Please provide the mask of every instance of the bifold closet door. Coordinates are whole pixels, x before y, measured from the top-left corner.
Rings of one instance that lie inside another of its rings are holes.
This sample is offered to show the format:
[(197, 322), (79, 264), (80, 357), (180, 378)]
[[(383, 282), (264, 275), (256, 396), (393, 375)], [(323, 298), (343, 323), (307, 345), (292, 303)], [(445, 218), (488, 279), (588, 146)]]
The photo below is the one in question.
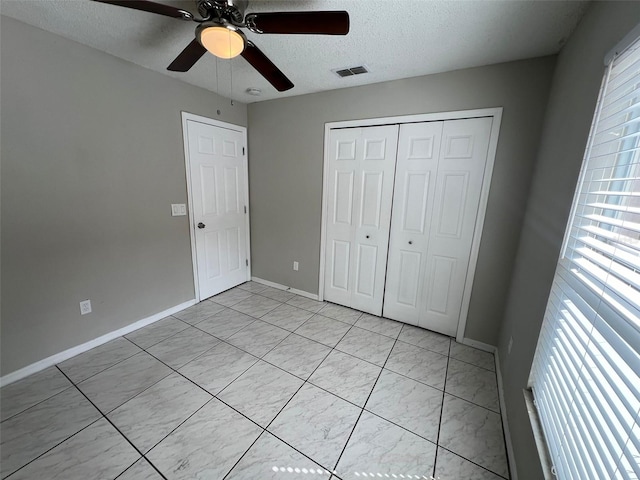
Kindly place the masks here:
[(329, 144), (329, 162), (327, 166), (327, 212), (326, 225), (324, 295), (326, 300), (361, 310), (376, 315), (381, 315), (383, 299), (390, 225), (398, 131), (398, 125), (375, 127), (335, 129), (330, 131)]
[[(407, 155), (399, 155), (386, 287), (384, 315), (394, 319), (413, 324), (448, 335), (455, 335), (459, 321), (487, 158), (492, 118), (486, 118), (442, 121), (442, 133), (439, 148), (435, 139), (437, 128), (432, 122), (402, 126), (400, 149)], [(433, 151), (429, 157), (429, 143), (433, 143)], [(437, 151), (437, 163), (433, 160)], [(435, 174), (435, 182), (430, 181)]]
[(400, 126), (391, 228), (384, 305), (384, 316), (418, 326), (425, 292), (424, 273), (426, 268), (428, 247), (443, 126), (443, 122), (424, 122), (426, 123), (404, 124)]

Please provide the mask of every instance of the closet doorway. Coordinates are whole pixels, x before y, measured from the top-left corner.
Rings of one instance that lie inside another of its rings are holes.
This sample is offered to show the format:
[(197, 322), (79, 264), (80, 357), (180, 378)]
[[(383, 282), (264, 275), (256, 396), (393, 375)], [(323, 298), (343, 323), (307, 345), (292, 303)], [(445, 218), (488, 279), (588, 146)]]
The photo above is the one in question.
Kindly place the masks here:
[(330, 123), (325, 126), (325, 149), (320, 278), (319, 298), (371, 313), (461, 338), (464, 331), (482, 231), (501, 118), (502, 108)]

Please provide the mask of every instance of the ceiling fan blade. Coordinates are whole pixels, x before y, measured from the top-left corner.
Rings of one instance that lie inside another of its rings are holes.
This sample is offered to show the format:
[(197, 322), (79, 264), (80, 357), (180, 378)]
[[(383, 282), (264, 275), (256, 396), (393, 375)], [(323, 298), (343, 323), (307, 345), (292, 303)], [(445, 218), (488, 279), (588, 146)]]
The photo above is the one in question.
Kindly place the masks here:
[(191, 20), (195, 17), (190, 12), (167, 5), (144, 0), (94, 0), (94, 1), (143, 11), (186, 20)]
[(194, 39), (176, 58), (167, 68), (167, 70), (179, 72), (186, 72), (208, 51), (199, 43), (197, 39)]
[(257, 33), (276, 34), (312, 34), (335, 35), (346, 35), (349, 31), (350, 22), (348, 12), (344, 11), (309, 11), (305, 12), (251, 13), (246, 16), (245, 21), (249, 29)]
[(241, 55), (267, 80), (279, 91), (285, 91), (294, 87), (293, 83), (265, 56), (263, 52), (258, 49), (252, 42), (247, 41), (245, 48)]

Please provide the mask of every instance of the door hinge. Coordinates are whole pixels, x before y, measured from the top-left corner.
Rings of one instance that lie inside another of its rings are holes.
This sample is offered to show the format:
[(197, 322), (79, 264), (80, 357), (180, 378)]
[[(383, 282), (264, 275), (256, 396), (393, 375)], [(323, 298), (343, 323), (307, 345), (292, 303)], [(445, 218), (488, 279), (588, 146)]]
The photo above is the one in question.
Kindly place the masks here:
[(247, 258), (246, 260), (246, 266), (248, 266), (249, 265), (248, 260)]
[(246, 215), (247, 211), (247, 208), (245, 204), (244, 208), (244, 212)]

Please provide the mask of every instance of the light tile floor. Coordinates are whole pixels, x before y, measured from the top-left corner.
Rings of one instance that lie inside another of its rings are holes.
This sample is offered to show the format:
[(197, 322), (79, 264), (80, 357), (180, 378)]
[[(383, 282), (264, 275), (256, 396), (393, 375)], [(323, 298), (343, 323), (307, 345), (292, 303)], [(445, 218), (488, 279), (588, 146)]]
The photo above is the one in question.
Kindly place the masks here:
[(422, 329), (249, 282), (185, 310), (1, 389), (0, 472), (2, 479), (117, 479), (124, 480), (180, 479), (356, 479), (371, 478), (465, 480), (497, 480), (509, 477), (492, 355)]

